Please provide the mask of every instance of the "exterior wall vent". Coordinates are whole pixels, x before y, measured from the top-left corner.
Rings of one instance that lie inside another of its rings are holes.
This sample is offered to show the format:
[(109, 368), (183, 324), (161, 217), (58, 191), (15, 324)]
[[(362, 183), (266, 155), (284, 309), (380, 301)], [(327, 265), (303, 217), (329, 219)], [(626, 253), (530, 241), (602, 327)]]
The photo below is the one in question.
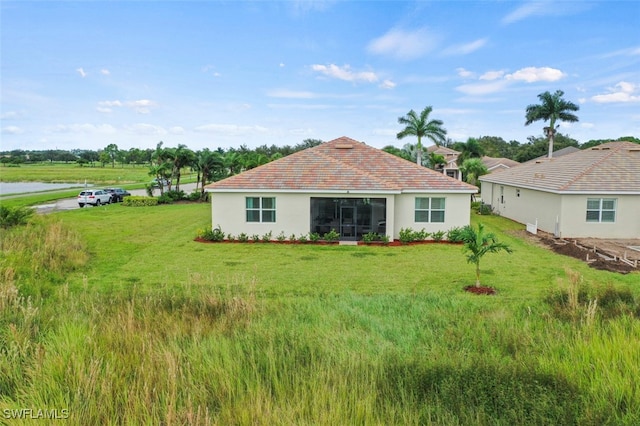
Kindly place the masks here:
[(337, 144), (335, 145), (335, 149), (351, 149), (353, 148), (353, 144), (345, 143), (341, 144)]

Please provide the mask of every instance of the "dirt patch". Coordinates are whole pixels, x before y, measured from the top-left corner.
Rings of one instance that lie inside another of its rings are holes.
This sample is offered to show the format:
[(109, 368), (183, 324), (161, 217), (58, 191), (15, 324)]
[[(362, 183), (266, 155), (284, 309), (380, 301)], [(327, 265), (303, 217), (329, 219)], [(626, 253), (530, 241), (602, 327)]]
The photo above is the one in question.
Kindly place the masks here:
[(474, 286), (468, 286), (464, 288), (465, 291), (471, 293), (479, 295), (496, 295), (496, 291), (493, 287), (479, 286), (472, 285)]
[[(631, 272), (640, 271), (640, 267), (636, 268), (618, 259), (625, 258), (632, 262), (637, 261), (640, 266), (640, 252), (629, 248), (629, 246), (640, 246), (640, 240), (628, 239), (613, 240), (595, 239), (574, 239), (568, 240), (558, 239), (549, 234), (540, 232), (537, 236), (524, 231), (516, 231), (517, 235), (537, 245), (545, 247), (559, 254), (568, 256), (588, 262), (589, 266), (596, 269), (603, 270), (625, 274)], [(607, 258), (606, 259), (598, 255), (599, 253)]]

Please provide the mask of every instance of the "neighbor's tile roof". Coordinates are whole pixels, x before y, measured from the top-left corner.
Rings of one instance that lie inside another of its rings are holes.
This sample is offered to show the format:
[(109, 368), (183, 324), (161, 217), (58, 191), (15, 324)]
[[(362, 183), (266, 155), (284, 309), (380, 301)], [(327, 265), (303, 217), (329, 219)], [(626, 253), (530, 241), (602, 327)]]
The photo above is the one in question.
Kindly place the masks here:
[(499, 172), (482, 176), (479, 180), (485, 182), (530, 188), (544, 191), (562, 193), (640, 193), (640, 145), (630, 142), (610, 142), (592, 148), (557, 157), (528, 162)]
[(416, 190), (458, 192), (472, 193), (477, 191), (476, 187), (452, 178), (349, 138), (343, 137), (304, 150), (220, 181), (207, 185), (206, 189), (210, 192), (240, 190), (280, 191), (284, 190), (305, 191), (361, 191), (394, 192)]
[(482, 161), (489, 171), (491, 171), (496, 168), (500, 167), (500, 169), (505, 168), (509, 168), (514, 167), (521, 164), (519, 162), (506, 158), (497, 158), (485, 156), (482, 157)]

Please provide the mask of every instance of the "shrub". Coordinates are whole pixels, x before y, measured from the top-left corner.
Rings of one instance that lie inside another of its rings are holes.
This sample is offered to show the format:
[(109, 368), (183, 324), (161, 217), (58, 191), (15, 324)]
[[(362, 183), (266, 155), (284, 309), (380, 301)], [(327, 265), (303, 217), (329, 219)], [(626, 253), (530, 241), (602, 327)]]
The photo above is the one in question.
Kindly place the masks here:
[(331, 242), (338, 241), (340, 237), (340, 234), (335, 231), (335, 229), (330, 229), (332, 230), (324, 234), (324, 239), (327, 241)]
[(448, 241), (453, 242), (463, 242), (463, 234), (464, 228), (460, 227), (454, 227), (447, 231), (446, 237)]
[(194, 191), (186, 198), (190, 201), (206, 201), (207, 196), (206, 198), (207, 193), (201, 194), (198, 190)]
[(314, 233), (309, 234), (309, 240), (312, 242), (318, 242), (321, 238), (320, 234), (316, 232), (312, 232)]
[(238, 241), (243, 242), (248, 242), (249, 240), (249, 238), (247, 234), (245, 233), (241, 233), (238, 237)]
[(441, 230), (431, 234), (432, 239), (437, 242), (441, 242), (444, 237), (446, 233), (444, 233), (446, 232)]
[(373, 232), (369, 232), (365, 234), (362, 237), (364, 243), (369, 244), (373, 242), (378, 240), (378, 234)]
[(235, 241), (235, 236), (233, 234), (229, 233), (227, 235), (227, 240), (230, 241)]
[(492, 214), (492, 210), (491, 205), (483, 203), (482, 202), (478, 209), (478, 214), (483, 215), (490, 215)]
[(472, 201), (471, 204), (471, 209), (477, 211), (478, 211), (483, 202), (480, 201)]
[(272, 231), (270, 231), (266, 233), (261, 237), (262, 242), (267, 242), (271, 241), (272, 237)]
[(251, 239), (254, 242), (259, 242), (260, 240), (260, 236), (257, 234), (252, 234)]
[(13, 208), (0, 205), (0, 227), (6, 229), (16, 226), (26, 224), (31, 216), (33, 215), (34, 211), (33, 209), (26, 207), (17, 207)]
[(157, 198), (158, 204), (171, 204), (175, 201), (172, 198), (165, 193)]
[(154, 188), (152, 184), (146, 184), (145, 187), (146, 192), (148, 197), (153, 197), (153, 192)]
[(122, 203), (123, 206), (135, 207), (152, 206), (158, 206), (159, 202), (158, 198), (153, 197), (139, 196), (129, 196), (125, 197)]
[(399, 239), (402, 244), (407, 244), (411, 242), (424, 240), (429, 237), (430, 233), (429, 233), (423, 229), (419, 231), (415, 231), (411, 228), (401, 228), (399, 235)]
[(182, 190), (176, 191), (178, 190), (173, 190), (169, 191), (166, 191), (163, 195), (167, 196), (168, 197), (175, 202), (175, 201), (179, 201), (185, 199), (186, 197), (185, 192)]
[(284, 231), (281, 231), (276, 238), (276, 240), (280, 242), (284, 242), (286, 239), (286, 234), (285, 236)]
[(198, 232), (198, 237), (208, 241), (223, 241), (225, 236), (220, 227), (217, 227), (213, 229), (203, 229)]
[(301, 234), (297, 239), (298, 242), (301, 243), (306, 243), (308, 240), (308, 238), (306, 234)]

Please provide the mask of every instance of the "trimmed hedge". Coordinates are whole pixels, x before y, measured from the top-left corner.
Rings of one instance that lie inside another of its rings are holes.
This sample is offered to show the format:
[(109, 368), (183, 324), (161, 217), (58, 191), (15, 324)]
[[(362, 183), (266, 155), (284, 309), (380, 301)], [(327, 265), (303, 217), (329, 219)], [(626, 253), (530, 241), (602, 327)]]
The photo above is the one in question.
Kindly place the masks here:
[(141, 196), (129, 196), (125, 197), (122, 203), (122, 206), (136, 207), (151, 206), (158, 206), (158, 198), (153, 197)]

